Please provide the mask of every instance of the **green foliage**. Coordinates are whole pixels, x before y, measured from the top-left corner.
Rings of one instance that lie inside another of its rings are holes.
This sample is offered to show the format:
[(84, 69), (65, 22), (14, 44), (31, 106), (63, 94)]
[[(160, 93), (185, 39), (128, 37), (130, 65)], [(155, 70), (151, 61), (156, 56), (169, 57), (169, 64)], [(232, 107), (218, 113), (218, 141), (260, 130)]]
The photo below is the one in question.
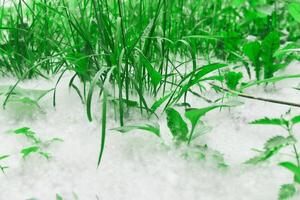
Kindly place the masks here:
[(30, 141), (31, 145), (23, 148), (22, 149), (20, 153), (21, 153), (23, 158), (25, 159), (30, 155), (35, 153), (47, 159), (49, 159), (51, 158), (51, 154), (50, 153), (46, 151), (46, 148), (50, 146), (52, 144), (56, 142), (63, 142), (63, 140), (59, 138), (53, 138), (49, 140), (44, 141), (38, 137), (38, 135), (28, 127), (23, 127), (12, 131), (13, 134), (18, 135), (22, 135), (24, 136)]
[(288, 121), (282, 118), (271, 118), (271, 119), (266, 117), (261, 119), (260, 119), (250, 122), (250, 124), (265, 125), (275, 125), (284, 126), (288, 126)]
[(224, 75), (227, 87), (232, 90), (236, 90), (237, 87), (239, 83), (243, 76), (244, 75), (240, 72), (229, 71), (224, 74), (226, 75)]
[(271, 78), (278, 69), (280, 69), (280, 66), (277, 64), (275, 62), (274, 54), (280, 46), (280, 36), (278, 32), (271, 32), (263, 39), (261, 47), (262, 53), (262, 55), (261, 56), (264, 67), (264, 79)]
[(188, 134), (189, 132), (188, 127), (186, 123), (181, 116), (180, 113), (173, 108), (168, 108), (166, 109), (167, 119), (167, 124), (172, 134), (175, 141), (179, 141), (186, 142), (188, 139)]
[(256, 41), (252, 42), (250, 42), (245, 44), (243, 47), (243, 52), (249, 59), (254, 67), (256, 76), (256, 79), (259, 80), (261, 75), (261, 65), (260, 61), (261, 47), (260, 43)]
[(279, 193), (278, 199), (280, 200), (284, 200), (289, 199), (295, 196), (296, 192), (296, 189), (294, 185), (292, 184), (285, 184), (281, 186)]
[(266, 142), (264, 146), (264, 150), (260, 152), (259, 153), (258, 155), (252, 158), (245, 162), (247, 164), (257, 164), (259, 163), (267, 160), (276, 154), (284, 147), (295, 144), (296, 142), (295, 138), (291, 136), (286, 137), (280, 136), (276, 136), (272, 138), (271, 138)]

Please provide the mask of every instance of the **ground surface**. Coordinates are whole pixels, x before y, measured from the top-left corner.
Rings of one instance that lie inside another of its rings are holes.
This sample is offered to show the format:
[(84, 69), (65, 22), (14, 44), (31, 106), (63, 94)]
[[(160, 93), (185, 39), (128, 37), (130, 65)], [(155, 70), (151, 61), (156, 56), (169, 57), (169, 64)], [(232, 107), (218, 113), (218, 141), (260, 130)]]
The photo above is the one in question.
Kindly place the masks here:
[[(43, 200), (54, 200), (56, 192), (68, 200), (74, 199), (72, 193), (76, 193), (80, 200), (90, 200), (94, 199), (109, 200), (136, 200), (141, 199), (180, 200), (184, 199), (195, 200), (269, 200), (276, 199), (280, 185), (292, 182), (292, 177), (288, 171), (277, 166), (278, 161), (287, 158), (280, 156), (262, 165), (254, 167), (241, 164), (256, 153), (250, 148), (261, 148), (265, 141), (272, 136), (284, 133), (280, 128), (272, 127), (249, 125), (248, 122), (265, 116), (278, 117), (290, 107), (256, 101), (241, 99), (245, 104), (230, 110), (214, 111), (205, 116), (205, 122), (213, 127), (212, 131), (200, 139), (202, 143), (206, 143), (211, 147), (223, 153), (226, 161), (230, 166), (227, 170), (218, 170), (208, 162), (202, 162), (194, 160), (185, 160), (181, 155), (181, 151), (173, 148), (168, 137), (169, 133), (164, 116), (159, 122), (164, 140), (162, 140), (150, 134), (138, 131), (134, 131), (125, 135), (110, 131), (108, 137), (103, 161), (99, 169), (96, 168), (100, 139), (99, 103), (95, 102), (93, 109), (96, 116), (94, 121), (89, 123), (86, 117), (84, 108), (80, 102), (78, 96), (67, 88), (67, 82), (70, 78), (67, 74), (61, 83), (57, 92), (57, 108), (53, 109), (51, 95), (45, 97), (40, 103), (45, 112), (20, 110), (17, 106), (10, 106), (5, 110), (0, 110), (0, 154), (11, 154), (10, 158), (4, 163), (11, 167), (6, 171), (6, 175), (0, 174), (0, 200), (22, 200), (32, 198)], [(20, 128), (27, 125), (44, 139), (55, 137), (61, 138), (65, 142), (54, 144), (48, 148), (54, 158), (48, 161), (37, 155), (30, 156), (24, 161), (19, 153), (22, 148), (29, 144), (26, 139), (5, 133), (7, 130)], [(300, 92), (291, 88), (298, 85), (300, 81), (295, 79), (281, 82), (267, 91), (260, 87), (247, 90), (247, 93), (299, 103), (300, 97)], [(55, 83), (55, 79), (51, 81), (39, 80), (28, 81), (19, 85), (26, 88), (50, 89)], [(299, 73), (299, 64), (295, 63), (287, 68), (284, 74)], [(189, 99), (197, 108), (205, 105), (200, 99)], [(108, 122), (110, 128), (119, 126), (111, 117)], [(13, 83), (14, 80), (3, 78), (1, 84)], [(132, 114), (136, 118), (129, 119), (131, 123), (140, 121), (138, 115)], [(293, 107), (292, 112), (299, 114), (299, 109)], [(300, 138), (299, 132), (295, 135)]]

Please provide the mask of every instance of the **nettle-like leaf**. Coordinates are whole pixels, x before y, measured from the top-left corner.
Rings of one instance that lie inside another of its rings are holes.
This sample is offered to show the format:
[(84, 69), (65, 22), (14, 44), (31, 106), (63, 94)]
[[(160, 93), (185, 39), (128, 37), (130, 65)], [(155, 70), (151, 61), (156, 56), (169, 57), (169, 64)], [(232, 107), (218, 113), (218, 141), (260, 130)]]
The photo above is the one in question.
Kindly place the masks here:
[(130, 125), (116, 128), (110, 129), (113, 130), (118, 131), (122, 133), (126, 133), (137, 129), (146, 131), (151, 133), (159, 137), (160, 137), (160, 129), (159, 124), (155, 123), (156, 124), (146, 124), (134, 125)]
[(172, 134), (174, 139), (180, 141), (187, 141), (188, 139), (188, 134), (189, 132), (188, 127), (186, 123), (181, 116), (179, 112), (174, 109), (175, 108), (168, 108), (166, 109), (167, 119), (167, 124)]
[(273, 77), (273, 75), (276, 71), (280, 69), (277, 65), (274, 64), (275, 60), (273, 55), (277, 50), (280, 46), (280, 34), (277, 32), (270, 32), (264, 39), (262, 42), (262, 47), (261, 45), (262, 52), (261, 56), (264, 66), (264, 79)]
[(278, 166), (281, 166), (287, 169), (293, 173), (294, 175), (294, 181), (299, 184), (300, 184), (300, 169), (296, 164), (289, 162), (282, 162), (278, 164), (280, 165)]
[(249, 59), (254, 67), (255, 72), (256, 76), (256, 79), (259, 80), (260, 78), (261, 69), (260, 60), (261, 50), (261, 46), (259, 42), (255, 41), (254, 42), (250, 42), (245, 44), (243, 47), (243, 52)]
[(264, 150), (262, 151), (256, 156), (250, 159), (245, 162), (247, 164), (257, 164), (259, 163), (267, 160), (276, 154), (284, 147), (295, 144), (296, 143), (296, 139), (294, 137), (290, 136), (286, 137), (286, 138), (282, 136), (275, 136), (267, 141), (264, 146)]
[(285, 184), (281, 186), (280, 189), (278, 199), (281, 200), (286, 200), (291, 198), (295, 196), (296, 192), (296, 190), (295, 185), (291, 184)]
[(251, 123), (250, 121), (250, 124), (265, 125), (275, 125), (284, 126), (288, 126), (288, 121), (282, 118), (269, 118), (265, 117), (265, 118), (260, 119), (252, 121)]
[(240, 72), (228, 71), (230, 72), (226, 72), (224, 76), (225, 78), (227, 87), (232, 90), (236, 90), (237, 86), (242, 78), (243, 78), (243, 74)]
[(279, 148), (290, 145), (295, 144), (297, 142), (295, 138), (292, 136), (285, 137), (281, 136), (276, 136), (272, 138), (267, 141), (264, 146), (264, 149), (269, 150), (276, 149), (274, 148)]

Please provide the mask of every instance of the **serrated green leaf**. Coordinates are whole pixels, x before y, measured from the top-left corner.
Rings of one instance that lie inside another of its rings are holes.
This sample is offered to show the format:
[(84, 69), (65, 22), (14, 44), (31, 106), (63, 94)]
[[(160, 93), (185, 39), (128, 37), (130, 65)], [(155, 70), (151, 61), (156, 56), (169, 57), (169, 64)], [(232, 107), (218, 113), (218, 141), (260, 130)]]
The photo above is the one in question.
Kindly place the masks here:
[(278, 148), (269, 149), (265, 151), (261, 152), (256, 156), (246, 161), (245, 164), (254, 164), (254, 165), (259, 163), (265, 161), (277, 153), (282, 147), (278, 147)]
[(292, 184), (286, 184), (282, 185), (279, 192), (279, 197), (278, 195), (279, 200), (285, 200), (293, 197), (296, 193), (296, 189), (294, 185)]
[(260, 43), (256, 41), (252, 42), (250, 42), (245, 44), (243, 47), (243, 53), (249, 58), (252, 63), (256, 63), (259, 58), (260, 52)]
[(188, 137), (188, 131), (189, 133), (188, 127), (186, 123), (181, 116), (179, 112), (174, 109), (169, 107), (169, 108), (166, 109), (167, 119), (167, 124), (172, 134), (174, 139), (180, 141), (187, 141)]
[(232, 90), (236, 90), (237, 86), (242, 78), (243, 78), (243, 74), (240, 72), (228, 71), (230, 72), (225, 73), (224, 77), (225, 77), (227, 87)]
[(291, 145), (296, 143), (296, 139), (294, 137), (290, 136), (286, 137), (280, 136), (276, 136), (272, 138), (267, 141), (264, 146), (264, 149), (269, 150), (269, 149), (280, 148), (286, 146)]
[(159, 124), (142, 124), (140, 125), (131, 125), (115, 128), (114, 128), (110, 130), (115, 130), (120, 132), (123, 133), (130, 132), (130, 131), (138, 129), (146, 131), (152, 133), (157, 136), (160, 137), (160, 131)]
[(251, 123), (250, 121), (250, 124), (265, 125), (273, 125), (286, 126), (288, 125), (288, 121), (284, 119), (280, 118), (269, 118), (266, 117), (264, 118), (252, 121)]

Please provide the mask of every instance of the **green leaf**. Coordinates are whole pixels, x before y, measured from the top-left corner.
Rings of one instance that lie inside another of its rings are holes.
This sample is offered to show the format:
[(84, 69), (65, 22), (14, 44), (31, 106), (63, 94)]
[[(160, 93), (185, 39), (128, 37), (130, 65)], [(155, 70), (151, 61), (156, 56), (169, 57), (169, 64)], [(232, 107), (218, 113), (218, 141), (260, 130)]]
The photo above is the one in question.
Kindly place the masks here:
[(86, 106), (87, 114), (89, 121), (92, 121), (91, 106), (92, 102), (92, 98), (94, 90), (95, 87), (100, 78), (101, 75), (103, 74), (106, 69), (106, 67), (105, 69), (104, 67), (100, 69), (93, 78), (91, 83), (90, 84), (90, 85), (87, 98), (86, 102), (87, 104)]
[(270, 32), (264, 39), (262, 42), (262, 44), (261, 48), (263, 53), (261, 54), (264, 65), (264, 79), (273, 77), (273, 74), (279, 69), (275, 64), (274, 60), (275, 60), (273, 55), (277, 50), (280, 46), (280, 36), (278, 32)]
[(31, 131), (30, 128), (26, 127), (21, 127), (23, 128), (16, 129), (14, 132), (15, 134), (20, 135), (24, 135), (29, 139), (33, 141), (33, 142), (37, 144), (41, 143), (41, 140), (37, 137), (35, 132)]
[(284, 126), (288, 126), (288, 121), (284, 119), (280, 118), (273, 118), (271, 119), (266, 117), (261, 119), (260, 119), (250, 122), (250, 124), (266, 125), (275, 125)]
[(247, 43), (243, 46), (243, 50), (244, 54), (248, 57), (254, 67), (256, 76), (256, 79), (259, 80), (260, 78), (261, 69), (261, 65), (259, 60), (261, 52), (261, 46), (259, 42), (255, 41), (253, 42)]
[(166, 109), (167, 119), (167, 124), (172, 134), (174, 139), (180, 141), (187, 141), (188, 137), (188, 131), (189, 133), (188, 127), (186, 123), (181, 116), (179, 112), (174, 109), (169, 107), (169, 108)]
[(21, 127), (23, 128), (16, 129), (14, 132), (17, 134), (25, 134), (31, 129), (27, 127)]
[(156, 101), (152, 104), (151, 109), (153, 112), (154, 113), (167, 99), (173, 94), (171, 93), (168, 94), (162, 97)]
[(40, 147), (38, 146), (30, 146), (32, 147), (28, 147), (21, 150), (21, 153), (24, 155), (22, 155), (24, 159), (31, 154), (34, 153), (38, 152), (40, 149)]
[(291, 120), (292, 124), (294, 125), (300, 123), (300, 115), (296, 115), (298, 116), (294, 116)]
[(295, 138), (291, 136), (286, 137), (286, 138), (282, 136), (276, 136), (272, 138), (267, 141), (264, 146), (264, 149), (268, 150), (271, 149), (271, 150), (276, 148), (280, 148), (286, 146), (294, 144), (297, 142)]
[(211, 106), (203, 108), (188, 108), (185, 113), (186, 118), (189, 119), (192, 125), (192, 127), (196, 127), (197, 124), (201, 117), (202, 117), (208, 112), (214, 109), (221, 107), (225, 107), (227, 105), (213, 105), (215, 106)]
[(279, 164), (279, 165), (287, 169), (292, 172), (293, 172), (294, 176), (295, 183), (296, 182), (300, 184), (300, 168), (296, 165), (294, 163), (288, 162), (282, 162), (280, 163)]
[(267, 160), (279, 152), (283, 147), (294, 144), (296, 143), (296, 139), (294, 137), (290, 136), (286, 137), (287, 138), (280, 136), (275, 136), (267, 141), (264, 146), (264, 151), (262, 151), (256, 156), (250, 159), (245, 162), (247, 164), (257, 164), (259, 163)]
[(252, 42), (250, 42), (245, 44), (243, 47), (243, 51), (245, 55), (249, 58), (251, 62), (255, 64), (258, 60), (260, 55), (260, 43), (256, 41)]
[(265, 161), (274, 155), (279, 151), (281, 147), (279, 148), (269, 149), (260, 153), (260, 154), (246, 161), (245, 164), (254, 164), (254, 165), (259, 163)]
[(189, 136), (188, 143), (189, 144), (193, 138), (194, 131), (198, 122), (199, 122), (200, 118), (202, 117), (208, 112), (214, 109), (221, 107), (229, 107), (225, 105), (213, 105), (215, 106), (211, 106), (199, 109), (197, 108), (188, 108), (185, 113), (186, 118), (191, 122), (192, 128), (191, 132)]
[(4, 156), (0, 156), (0, 160), (3, 160), (9, 157), (9, 155), (2, 155)]
[(225, 73), (225, 78), (227, 87), (232, 90), (236, 90), (237, 86), (238, 85), (240, 80), (242, 79), (243, 75), (241, 72), (237, 72), (239, 73), (232, 71), (228, 71), (230, 72)]
[(152, 133), (157, 136), (160, 137), (160, 131), (159, 124), (155, 123), (157, 124), (149, 124), (133, 125), (125, 126), (111, 129), (111, 130), (115, 130), (120, 132), (123, 133), (130, 132), (130, 131), (138, 129), (150, 132), (151, 133)]
[(293, 197), (296, 193), (296, 189), (294, 185), (292, 184), (285, 184), (281, 186), (279, 193), (279, 200), (285, 200)]
[(189, 79), (189, 80), (187, 83), (183, 84), (175, 99), (175, 101), (178, 101), (182, 96), (185, 93), (194, 85), (197, 84), (202, 81), (202, 78), (206, 75), (214, 71), (222, 68), (227, 66), (227, 64), (215, 63), (207, 65), (206, 65), (197, 70), (192, 72), (188, 75), (183, 78), (181, 82), (181, 84), (185, 82), (185, 81)]
[(290, 3), (288, 7), (288, 10), (290, 14), (296, 21), (300, 23), (300, 3), (294, 2), (295, 3)]

